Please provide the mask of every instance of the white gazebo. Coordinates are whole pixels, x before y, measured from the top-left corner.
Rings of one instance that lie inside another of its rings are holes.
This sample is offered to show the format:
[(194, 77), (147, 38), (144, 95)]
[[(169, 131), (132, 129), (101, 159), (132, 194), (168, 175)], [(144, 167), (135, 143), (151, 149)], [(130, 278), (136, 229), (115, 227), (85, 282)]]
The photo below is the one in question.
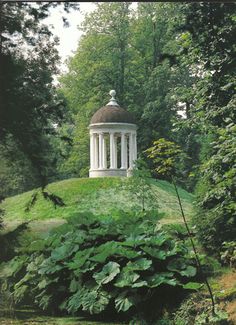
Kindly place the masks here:
[(136, 133), (137, 127), (135, 123), (132, 114), (119, 106), (115, 98), (116, 93), (114, 89), (110, 91), (111, 98), (110, 102), (105, 106), (99, 109), (93, 116), (90, 122), (89, 128), (90, 130), (90, 164), (89, 177), (131, 176), (134, 165), (134, 162), (137, 158), (137, 150)]

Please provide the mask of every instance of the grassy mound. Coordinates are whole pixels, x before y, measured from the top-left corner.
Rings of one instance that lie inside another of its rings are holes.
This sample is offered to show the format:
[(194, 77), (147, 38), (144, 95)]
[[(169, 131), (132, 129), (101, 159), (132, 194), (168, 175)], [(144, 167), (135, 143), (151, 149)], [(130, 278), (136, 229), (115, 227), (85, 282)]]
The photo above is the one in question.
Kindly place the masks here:
[[(141, 204), (135, 195), (129, 192), (124, 186), (128, 179), (112, 178), (74, 178), (49, 184), (47, 190), (61, 197), (66, 205), (55, 209), (54, 205), (49, 201), (45, 200), (39, 191), (36, 203), (29, 212), (25, 212), (26, 204), (30, 201), (34, 191), (30, 191), (16, 196), (5, 199), (0, 207), (5, 210), (5, 221), (40, 220), (49, 221), (46, 219), (65, 219), (79, 212), (89, 211), (95, 214), (114, 213), (114, 211), (119, 209), (128, 210), (141, 208)], [(152, 186), (159, 206), (159, 211), (165, 213), (164, 221), (171, 222), (181, 222), (181, 218), (177, 199), (172, 185), (165, 181), (158, 180), (158, 181), (153, 180)], [(179, 189), (180, 194), (186, 215), (189, 216), (192, 214), (192, 204), (193, 196), (189, 193), (182, 189)]]

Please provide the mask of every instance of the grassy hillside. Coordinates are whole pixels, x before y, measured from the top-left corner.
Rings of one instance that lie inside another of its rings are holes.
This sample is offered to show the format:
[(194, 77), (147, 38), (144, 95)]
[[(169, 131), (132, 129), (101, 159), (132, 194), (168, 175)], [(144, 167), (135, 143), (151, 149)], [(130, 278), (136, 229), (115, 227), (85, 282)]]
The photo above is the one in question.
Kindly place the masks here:
[[(5, 211), (5, 221), (36, 220), (40, 219), (46, 221), (47, 218), (53, 221), (71, 216), (77, 212), (88, 211), (98, 214), (113, 212), (118, 209), (128, 210), (142, 207), (134, 194), (133, 196), (128, 190), (124, 188), (128, 179), (112, 178), (93, 178), (95, 179), (84, 178), (80, 179), (74, 178), (53, 183), (49, 185), (47, 190), (61, 197), (67, 206), (61, 207), (55, 209), (52, 203), (44, 199), (40, 192), (35, 204), (29, 212), (25, 212), (25, 207), (30, 200), (34, 191), (30, 191), (4, 200), (1, 206)], [(159, 207), (159, 212), (165, 212), (165, 220), (181, 221), (178, 203), (172, 185), (165, 181), (157, 181), (153, 180), (153, 188)], [(185, 212), (188, 217), (192, 212), (192, 204), (193, 196), (182, 189), (179, 189)]]

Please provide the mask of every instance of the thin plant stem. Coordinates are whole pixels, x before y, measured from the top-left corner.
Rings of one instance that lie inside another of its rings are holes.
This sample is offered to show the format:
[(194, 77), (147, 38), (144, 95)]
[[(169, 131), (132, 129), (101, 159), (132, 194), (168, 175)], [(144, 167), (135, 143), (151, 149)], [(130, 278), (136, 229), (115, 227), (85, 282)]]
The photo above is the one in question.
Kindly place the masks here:
[(176, 183), (173, 177), (172, 176), (172, 181), (178, 200), (179, 205), (186, 229), (192, 246), (197, 264), (198, 267), (201, 275), (207, 287), (208, 291), (209, 292), (212, 304), (212, 314), (215, 315), (215, 304), (212, 290), (211, 289), (210, 285), (206, 277), (203, 272), (202, 267), (196, 248), (195, 244), (186, 219), (181, 201)]

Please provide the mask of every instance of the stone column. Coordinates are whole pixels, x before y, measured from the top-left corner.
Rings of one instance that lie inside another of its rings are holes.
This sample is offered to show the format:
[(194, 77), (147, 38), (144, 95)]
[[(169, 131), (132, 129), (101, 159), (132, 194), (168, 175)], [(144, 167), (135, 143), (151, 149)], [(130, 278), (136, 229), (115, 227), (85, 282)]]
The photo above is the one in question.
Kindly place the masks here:
[(132, 169), (133, 169), (134, 152), (133, 136), (133, 133), (130, 133), (129, 136), (129, 168)]
[(94, 138), (94, 169), (98, 169), (98, 138), (97, 134), (93, 134)]
[(104, 134), (103, 137), (103, 164), (102, 164), (104, 169), (107, 169), (107, 151), (106, 142), (106, 138)]
[(92, 133), (90, 133), (90, 169), (94, 169), (94, 134)]
[(117, 136), (114, 135), (114, 169), (117, 169)]
[(134, 140), (133, 138), (134, 142), (133, 141), (134, 144), (134, 155), (133, 159), (136, 160), (137, 160), (137, 135), (135, 131), (134, 136)]
[(110, 169), (114, 169), (114, 134), (112, 131), (110, 134)]
[(103, 169), (104, 168), (103, 165), (103, 133), (99, 133), (99, 169)]
[(121, 134), (121, 169), (127, 169), (127, 142), (126, 135), (123, 131)]

